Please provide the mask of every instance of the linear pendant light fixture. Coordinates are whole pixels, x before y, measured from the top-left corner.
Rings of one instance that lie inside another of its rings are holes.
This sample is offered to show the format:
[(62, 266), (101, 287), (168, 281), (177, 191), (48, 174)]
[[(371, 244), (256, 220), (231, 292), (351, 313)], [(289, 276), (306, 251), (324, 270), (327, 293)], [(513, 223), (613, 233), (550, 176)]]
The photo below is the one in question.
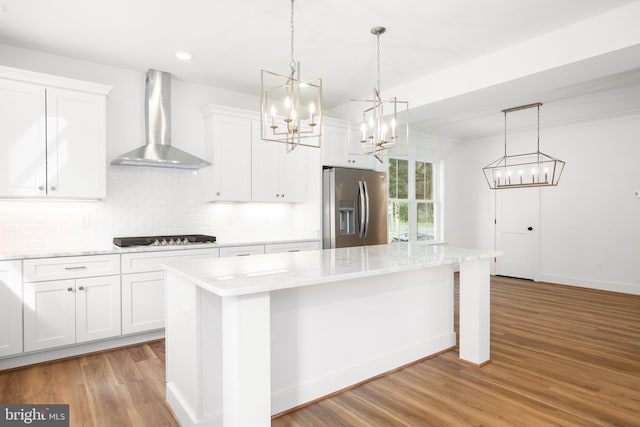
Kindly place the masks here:
[[(503, 156), (483, 168), (484, 175), (490, 188), (496, 190), (514, 188), (536, 187), (557, 186), (565, 166), (565, 162), (540, 151), (540, 107), (543, 103), (534, 103), (503, 110), (505, 126), (504, 141), (505, 150)], [(523, 110), (537, 107), (537, 151), (530, 153), (507, 155), (507, 113)]]
[(261, 71), (261, 138), (266, 141), (273, 141), (287, 144), (287, 149), (291, 150), (300, 145), (319, 148), (321, 143), (322, 121), (322, 80), (318, 78), (304, 81), (300, 80), (300, 64), (294, 60), (294, 0), (291, 0), (291, 12), (290, 19), (291, 33), (289, 75), (283, 75), (265, 70)]
[[(373, 99), (351, 99), (349, 105), (349, 141), (359, 140), (359, 148), (351, 154), (358, 154), (373, 155), (378, 161), (383, 162), (383, 156), (392, 148), (404, 144), (408, 144), (408, 101), (398, 101), (395, 97), (383, 99), (381, 95), (380, 84), (380, 36), (386, 32), (386, 27), (376, 26), (369, 31), (377, 37), (377, 84), (373, 91)], [(352, 147), (357, 144), (348, 144)], [(408, 146), (403, 147), (408, 151)]]

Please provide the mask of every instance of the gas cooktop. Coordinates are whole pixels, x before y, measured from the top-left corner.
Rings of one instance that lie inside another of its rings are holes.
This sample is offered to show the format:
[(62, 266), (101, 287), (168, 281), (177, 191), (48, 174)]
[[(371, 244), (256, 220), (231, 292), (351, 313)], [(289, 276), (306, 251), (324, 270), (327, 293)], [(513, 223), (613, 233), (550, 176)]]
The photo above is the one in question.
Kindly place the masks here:
[(195, 234), (190, 235), (178, 235), (156, 236), (130, 237), (113, 237), (113, 245), (120, 247), (145, 246), (184, 246), (196, 244), (215, 243), (216, 241), (216, 237), (207, 235)]

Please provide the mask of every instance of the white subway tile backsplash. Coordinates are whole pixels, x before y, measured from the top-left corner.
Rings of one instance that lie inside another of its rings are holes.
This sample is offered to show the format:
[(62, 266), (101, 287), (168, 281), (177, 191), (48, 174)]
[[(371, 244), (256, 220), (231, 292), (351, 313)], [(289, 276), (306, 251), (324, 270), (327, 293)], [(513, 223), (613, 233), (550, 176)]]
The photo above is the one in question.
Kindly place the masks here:
[(113, 237), (118, 236), (198, 233), (216, 235), (219, 241), (258, 240), (273, 240), (290, 238), (296, 231), (292, 228), (294, 209), (291, 204), (223, 203), (209, 203), (204, 201), (202, 176), (190, 171), (163, 169), (109, 166), (107, 174), (107, 199), (102, 201), (73, 202), (65, 201), (0, 200), (0, 253), (14, 253), (24, 251), (70, 249), (107, 248), (111, 246)]

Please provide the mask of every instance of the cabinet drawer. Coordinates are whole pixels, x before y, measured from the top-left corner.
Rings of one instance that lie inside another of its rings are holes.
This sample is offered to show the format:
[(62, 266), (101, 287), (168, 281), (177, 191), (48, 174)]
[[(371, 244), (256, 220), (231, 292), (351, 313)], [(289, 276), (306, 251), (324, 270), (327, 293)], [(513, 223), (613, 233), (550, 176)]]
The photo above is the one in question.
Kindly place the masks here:
[(205, 249), (188, 249), (165, 251), (161, 251), (134, 253), (122, 254), (122, 274), (158, 271), (162, 270), (161, 264), (166, 262), (184, 260), (209, 257), (214, 258), (219, 256), (219, 248), (209, 248)]
[(48, 280), (55, 280), (120, 274), (120, 255), (112, 254), (114, 255), (100, 255), (69, 257), (62, 257), (35, 259), (23, 260), (23, 266), (24, 282), (34, 282)]
[(243, 256), (263, 254), (265, 253), (265, 249), (264, 245), (249, 245), (245, 246), (224, 247), (220, 248), (220, 257), (224, 257)]
[(295, 252), (312, 250), (316, 250), (320, 249), (320, 244), (317, 240), (312, 242), (285, 243), (269, 244), (265, 245), (265, 253), (268, 254), (272, 253), (289, 252)]

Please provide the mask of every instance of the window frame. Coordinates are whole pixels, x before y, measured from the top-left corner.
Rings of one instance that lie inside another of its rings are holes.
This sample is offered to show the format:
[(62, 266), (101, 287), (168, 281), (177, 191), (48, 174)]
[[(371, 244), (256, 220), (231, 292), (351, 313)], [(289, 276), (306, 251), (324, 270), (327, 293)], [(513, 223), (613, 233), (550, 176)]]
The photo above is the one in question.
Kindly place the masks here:
[[(442, 189), (442, 161), (432, 160), (424, 157), (400, 155), (389, 156), (387, 167), (388, 182), (391, 183), (390, 174), (390, 165), (392, 159), (405, 160), (408, 162), (408, 199), (391, 198), (390, 188), (387, 193), (387, 209), (390, 214), (393, 203), (408, 203), (409, 238), (408, 242), (419, 242), (431, 244), (443, 243), (443, 240)], [(417, 162), (424, 163), (430, 163), (432, 166), (431, 176), (432, 182), (432, 199), (416, 199), (416, 184), (415, 175)], [(433, 204), (434, 230), (434, 240), (417, 240), (418, 234), (418, 203)], [(388, 226), (390, 225), (391, 217), (388, 217)], [(389, 242), (391, 242), (391, 236), (389, 232)]]

